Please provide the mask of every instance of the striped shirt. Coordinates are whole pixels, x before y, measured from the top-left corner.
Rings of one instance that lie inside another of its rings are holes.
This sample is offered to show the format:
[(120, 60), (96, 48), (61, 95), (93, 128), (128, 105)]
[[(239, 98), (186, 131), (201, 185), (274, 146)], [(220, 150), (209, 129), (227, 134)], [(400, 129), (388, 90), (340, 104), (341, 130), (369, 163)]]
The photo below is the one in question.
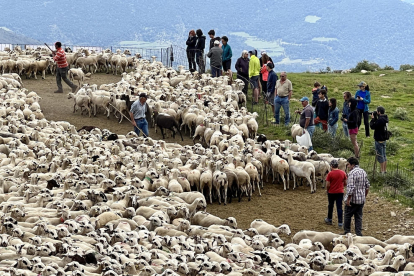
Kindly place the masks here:
[(68, 64), (66, 59), (66, 55), (63, 49), (62, 48), (58, 48), (55, 56), (53, 58), (55, 62), (56, 60), (57, 65), (59, 68), (63, 68), (68, 67)]
[(358, 204), (364, 204), (366, 199), (365, 194), (367, 189), (369, 189), (370, 185), (366, 172), (358, 166), (355, 166), (349, 173), (348, 175), (347, 190), (344, 200), (346, 202), (349, 196), (352, 195), (351, 202), (351, 203)]

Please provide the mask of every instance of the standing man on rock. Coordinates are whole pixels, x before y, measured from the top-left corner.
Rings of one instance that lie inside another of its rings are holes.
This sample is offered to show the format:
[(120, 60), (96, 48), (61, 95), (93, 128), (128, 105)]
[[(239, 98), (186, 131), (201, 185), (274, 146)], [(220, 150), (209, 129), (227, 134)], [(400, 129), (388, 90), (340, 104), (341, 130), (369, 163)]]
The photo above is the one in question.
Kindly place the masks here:
[(61, 42), (56, 42), (55, 45), (56, 51), (52, 51), (53, 59), (57, 64), (56, 76), (56, 80), (58, 88), (59, 89), (53, 92), (56, 93), (63, 93), (63, 89), (61, 81), (63, 79), (64, 82), (70, 87), (71, 87), (73, 93), (75, 93), (78, 87), (74, 84), (67, 78), (67, 74), (69, 69), (69, 66), (66, 59), (66, 55), (64, 51), (61, 46), (62, 46)]
[(348, 177), (347, 187), (347, 191), (344, 200), (345, 204), (344, 227), (344, 231), (343, 236), (352, 231), (350, 229), (352, 216), (356, 217), (355, 218), (355, 232), (357, 236), (362, 236), (362, 225), (363, 209), (369, 190), (370, 184), (367, 175), (365, 171), (359, 167), (359, 163), (358, 159), (354, 157), (350, 157), (347, 161), (347, 166), (349, 170)]

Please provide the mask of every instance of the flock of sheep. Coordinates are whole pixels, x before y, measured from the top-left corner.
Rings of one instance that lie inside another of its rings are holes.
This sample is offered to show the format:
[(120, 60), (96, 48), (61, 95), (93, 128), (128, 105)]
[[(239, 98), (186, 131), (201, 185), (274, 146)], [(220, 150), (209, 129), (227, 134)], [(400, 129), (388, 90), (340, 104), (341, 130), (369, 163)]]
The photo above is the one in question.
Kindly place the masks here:
[[(234, 217), (223, 219), (206, 212), (207, 203), (211, 203), (214, 199), (225, 204), (235, 197), (240, 201), (245, 193), (250, 201), (254, 189), (259, 195), (265, 177), (272, 173), (274, 181), (281, 179), (285, 189), (289, 189), (289, 176), (297, 177), (308, 179), (312, 192), (316, 192), (317, 176), (325, 177), (332, 155), (318, 153), (287, 141), (268, 140), (264, 135), (257, 135), (256, 114), (250, 114), (243, 105), (245, 101), (240, 82), (232, 83), (225, 77), (213, 79), (181, 70), (177, 72), (162, 66), (159, 62), (138, 60), (132, 73), (124, 74), (120, 82), (99, 87), (85, 85), (75, 94), (69, 95), (75, 99), (75, 107), (95, 112), (102, 110), (108, 114), (115, 112), (121, 119), (136, 94), (145, 92), (149, 95), (148, 103), (155, 114), (165, 114), (164, 118), (152, 118), (157, 127), (169, 128), (172, 123), (182, 122), (181, 126), (187, 129), (196, 143), (190, 147), (136, 136), (135, 132), (119, 135), (91, 126), (86, 126), (78, 131), (70, 123), (63, 121), (54, 122), (46, 120), (40, 110), (38, 94), (25, 90), (18, 74), (4, 74), (0, 79), (3, 86), (0, 90), (0, 190), (1, 225), (0, 244), (0, 275), (84, 276), (151, 275), (304, 275), (385, 275), (402, 270), (398, 275), (414, 275), (414, 265), (411, 261), (414, 236), (396, 236), (384, 242), (371, 237), (342, 236), (329, 232), (302, 231), (295, 234), (290, 242), (285, 242), (291, 233), (288, 225), (274, 226), (260, 219), (253, 220), (249, 229), (239, 229)], [(344, 160), (340, 159), (340, 167), (345, 166)]]
[[(113, 54), (109, 48), (99, 53), (85, 48), (81, 48), (77, 51), (73, 53), (71, 49), (67, 48), (66, 58), (69, 66), (74, 68), (69, 70), (69, 77), (72, 81), (77, 80), (80, 84), (89, 77), (92, 73), (96, 73), (99, 70), (107, 73), (111, 72), (116, 75), (118, 72), (125, 72), (128, 68), (132, 68), (136, 60), (141, 57), (138, 52), (135, 56), (131, 56), (131, 52), (127, 49), (122, 52), (119, 49)], [(56, 64), (51, 56), (52, 52), (46, 47), (34, 49), (29, 48), (22, 50), (20, 46), (16, 46), (12, 51), (8, 47), (4, 51), (0, 51), (0, 72), (4, 73), (18, 73), (21, 77), (24, 73), (27, 79), (33, 76), (37, 80), (37, 73), (41, 74), (44, 80), (46, 72), (56, 73)], [(88, 75), (83, 72), (89, 70)]]

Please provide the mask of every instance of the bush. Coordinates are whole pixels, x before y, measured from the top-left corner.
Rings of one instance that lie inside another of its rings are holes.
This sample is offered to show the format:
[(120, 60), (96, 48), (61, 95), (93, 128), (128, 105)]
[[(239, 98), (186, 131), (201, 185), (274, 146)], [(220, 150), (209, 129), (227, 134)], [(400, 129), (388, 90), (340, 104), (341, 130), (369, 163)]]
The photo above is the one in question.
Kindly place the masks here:
[[(347, 158), (352, 155), (353, 149), (352, 143), (350, 141), (346, 136), (345, 138), (343, 131), (338, 130), (335, 139), (329, 133), (324, 131), (317, 126), (313, 135), (312, 140), (313, 147), (323, 149), (323, 151), (339, 157), (338, 154), (341, 153), (341, 157)], [(351, 154), (348, 153), (351, 152)]]
[(409, 116), (408, 118), (408, 113), (406, 109), (401, 107), (397, 107), (394, 113), (394, 118), (399, 119), (405, 121), (410, 121)]
[(414, 65), (407, 64), (403, 64), (402, 66), (401, 64), (399, 70), (402, 71), (404, 71), (410, 69), (414, 69)]
[[(398, 151), (401, 146), (399, 142), (393, 139), (389, 139), (391, 140), (386, 141), (386, 155), (396, 155)], [(372, 145), (370, 148), (369, 154), (374, 155), (376, 154), (375, 147), (375, 143), (374, 141)]]
[(392, 137), (394, 138), (399, 137), (403, 136), (402, 135), (400, 128), (395, 126), (391, 126), (393, 127), (389, 127), (388, 130), (392, 133)]
[(351, 69), (351, 73), (358, 73), (362, 70), (371, 71), (376, 71), (381, 69), (379, 65), (373, 62), (370, 62), (366, 60), (364, 60), (360, 62), (359, 61), (355, 68), (353, 68)]
[(386, 65), (381, 69), (384, 70), (394, 70), (394, 67)]

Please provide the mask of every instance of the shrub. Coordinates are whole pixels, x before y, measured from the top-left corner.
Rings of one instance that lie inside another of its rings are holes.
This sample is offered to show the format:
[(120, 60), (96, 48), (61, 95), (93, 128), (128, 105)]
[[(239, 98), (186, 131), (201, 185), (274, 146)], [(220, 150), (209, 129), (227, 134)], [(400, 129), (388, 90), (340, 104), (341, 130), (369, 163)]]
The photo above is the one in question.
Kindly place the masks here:
[(380, 69), (381, 69), (379, 65), (373, 62), (370, 62), (366, 60), (365, 60), (358, 62), (358, 63), (355, 68), (353, 68), (351, 69), (351, 73), (358, 73), (362, 70), (371, 71), (376, 71)]
[(394, 70), (394, 67), (386, 65), (381, 69), (384, 70)]
[[(313, 147), (323, 149), (324, 152), (330, 153), (334, 156), (337, 156), (338, 153), (342, 151), (343, 156), (347, 158), (352, 155), (353, 149), (352, 144), (349, 139), (345, 137), (343, 131), (338, 130), (335, 139), (329, 133), (324, 131), (317, 126), (313, 135), (312, 140)], [(351, 152), (351, 154), (345, 153), (346, 150)]]
[[(386, 141), (386, 155), (396, 155), (398, 151), (401, 146), (399, 142), (393, 139), (389, 139), (391, 140)], [(374, 155), (376, 154), (375, 147), (375, 143), (374, 141), (371, 147), (370, 146), (369, 154)]]
[(394, 113), (394, 118), (406, 121), (410, 121), (409, 116), (408, 118), (408, 113), (406, 109), (401, 107), (397, 107)]
[(397, 137), (401, 137), (402, 135), (400, 128), (396, 126), (391, 126), (393, 127), (389, 127), (388, 130), (392, 133), (392, 137), (396, 138)]
[(401, 64), (399, 70), (402, 71), (404, 71), (410, 69), (414, 69), (414, 65), (407, 64), (403, 64), (402, 66)]

